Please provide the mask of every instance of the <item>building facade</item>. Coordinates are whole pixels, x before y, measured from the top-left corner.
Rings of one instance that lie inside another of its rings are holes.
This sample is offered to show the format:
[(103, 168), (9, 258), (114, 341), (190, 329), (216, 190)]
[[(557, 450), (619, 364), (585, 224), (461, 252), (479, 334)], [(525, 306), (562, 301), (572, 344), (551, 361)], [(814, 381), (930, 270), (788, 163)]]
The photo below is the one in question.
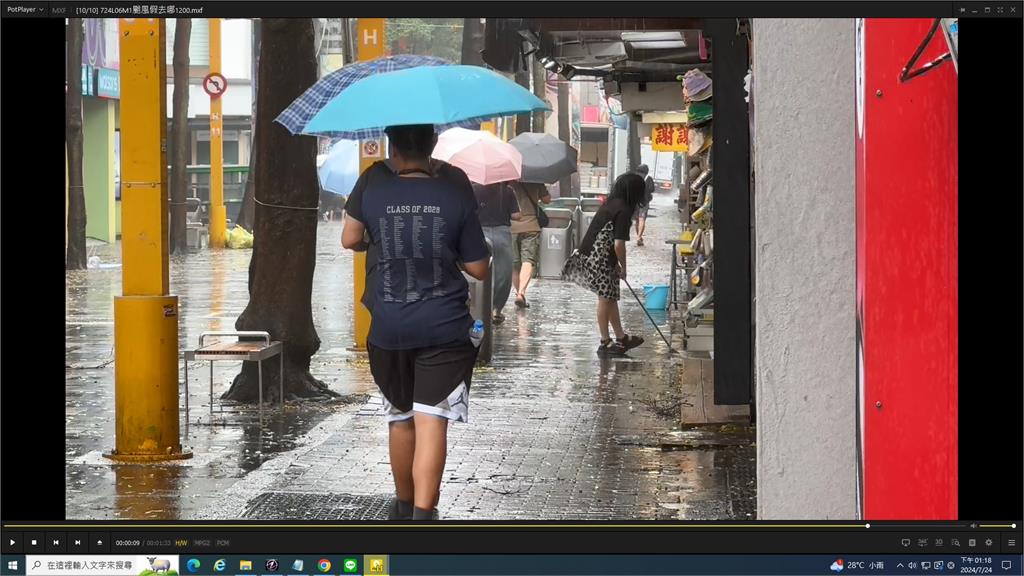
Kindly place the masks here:
[[(86, 237), (106, 242), (114, 242), (120, 235), (120, 92), (118, 19), (83, 19), (84, 33), (82, 56), (83, 129), (83, 164), (87, 222)], [(227, 78), (229, 87), (223, 98), (224, 130), (223, 149), (225, 166), (248, 164), (251, 147), (253, 91), (253, 21), (246, 19), (229, 19), (222, 22), (221, 73)], [(195, 166), (209, 165), (209, 126), (210, 97), (202, 90), (202, 80), (210, 72), (209, 23), (208, 19), (193, 19), (190, 41), (189, 105), (190, 163)], [(168, 123), (172, 119), (174, 19), (167, 19), (167, 105)], [(193, 175), (194, 194), (208, 198), (208, 173)], [(224, 187), (228, 190), (242, 190), (241, 174), (227, 174)], [(236, 200), (227, 194), (227, 202)]]

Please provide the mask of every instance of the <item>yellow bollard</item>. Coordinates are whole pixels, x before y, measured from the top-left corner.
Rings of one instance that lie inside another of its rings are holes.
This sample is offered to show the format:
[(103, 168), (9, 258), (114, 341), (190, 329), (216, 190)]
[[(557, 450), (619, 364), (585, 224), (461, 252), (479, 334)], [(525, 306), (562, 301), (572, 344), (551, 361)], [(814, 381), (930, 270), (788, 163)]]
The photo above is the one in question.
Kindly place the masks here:
[[(354, 330), (354, 350), (365, 350), (371, 322), (371, 315), (361, 301), (365, 291), (366, 269), (366, 253), (356, 253), (353, 262)], [(359, 18), (357, 24), (357, 60), (362, 61), (371, 60), (383, 57), (385, 43), (384, 38), (385, 30), (383, 18)], [(360, 145), (360, 172), (364, 171), (376, 161), (384, 159), (384, 140), (363, 140)]]
[[(226, 222), (227, 218), (223, 186), (223, 131), (222, 98), (210, 96), (210, 223), (209, 227), (210, 239), (210, 247), (221, 249), (226, 247)], [(221, 74), (221, 19), (209, 19), (209, 73), (214, 74)]]
[(115, 346), (115, 448), (104, 456), (119, 461), (146, 462), (192, 457), (181, 447), (178, 402), (178, 316), (177, 297), (169, 294), (168, 251), (168, 215), (166, 145), (166, 100), (165, 25), (163, 19), (120, 19), (122, 149), (122, 233), (123, 295), (114, 300)]
[(108, 454), (109, 458), (126, 461), (158, 461), (192, 456), (183, 452), (180, 440), (178, 373), (178, 349), (177, 296), (124, 296), (115, 298), (114, 314), (115, 330), (115, 450)]

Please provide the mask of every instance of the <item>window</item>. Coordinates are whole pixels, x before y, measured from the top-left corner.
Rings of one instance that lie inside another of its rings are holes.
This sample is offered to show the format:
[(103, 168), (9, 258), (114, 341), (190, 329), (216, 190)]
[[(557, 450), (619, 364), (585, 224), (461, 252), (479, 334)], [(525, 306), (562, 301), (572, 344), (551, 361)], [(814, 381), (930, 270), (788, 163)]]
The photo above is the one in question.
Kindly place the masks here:
[[(209, 31), (208, 20), (203, 18), (196, 18), (191, 20), (192, 24), (190, 35), (189, 51), (190, 67), (209, 67)], [(176, 19), (166, 19), (166, 63), (169, 68), (173, 65), (173, 56)]]

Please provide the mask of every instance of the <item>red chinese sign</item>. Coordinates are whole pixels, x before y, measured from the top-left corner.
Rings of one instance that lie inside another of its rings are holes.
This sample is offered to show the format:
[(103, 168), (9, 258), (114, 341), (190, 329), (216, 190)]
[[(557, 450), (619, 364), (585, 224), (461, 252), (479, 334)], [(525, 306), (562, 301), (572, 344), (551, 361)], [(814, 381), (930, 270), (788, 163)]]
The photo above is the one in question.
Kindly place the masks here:
[(657, 124), (652, 129), (652, 150), (657, 152), (668, 151), (678, 151), (683, 152), (687, 151), (687, 133), (686, 126), (682, 124)]

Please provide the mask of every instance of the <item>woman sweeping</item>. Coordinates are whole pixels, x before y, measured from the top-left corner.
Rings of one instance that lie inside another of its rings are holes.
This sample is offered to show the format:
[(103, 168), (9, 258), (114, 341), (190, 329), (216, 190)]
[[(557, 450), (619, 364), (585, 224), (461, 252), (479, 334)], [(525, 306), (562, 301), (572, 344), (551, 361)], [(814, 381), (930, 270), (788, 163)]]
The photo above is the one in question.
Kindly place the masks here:
[[(625, 333), (622, 326), (618, 303), (620, 295), (620, 279), (625, 279), (627, 274), (626, 245), (629, 239), (633, 213), (642, 202), (645, 195), (645, 183), (643, 178), (635, 173), (627, 173), (617, 178), (611, 194), (595, 215), (579, 249), (567, 260), (562, 272), (563, 279), (571, 281), (597, 294), (598, 298), (597, 311), (598, 326), (601, 338), (598, 354), (621, 354), (642, 344), (643, 338)], [(617, 337), (614, 341), (609, 337), (609, 323)]]

